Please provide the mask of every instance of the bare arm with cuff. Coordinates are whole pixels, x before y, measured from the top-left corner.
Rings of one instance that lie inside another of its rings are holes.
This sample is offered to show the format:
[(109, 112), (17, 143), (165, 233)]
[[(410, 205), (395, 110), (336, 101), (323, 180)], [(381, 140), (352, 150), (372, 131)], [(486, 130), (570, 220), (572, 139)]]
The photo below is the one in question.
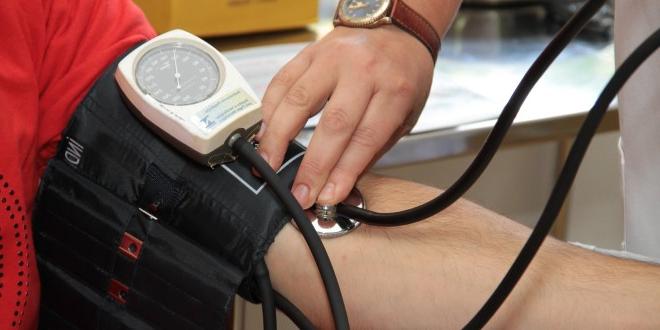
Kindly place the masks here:
[[(339, 279), (352, 328), (398, 329), (403, 328), (460, 328), (466, 323), (494, 290), (522, 246), (530, 231), (525, 227), (467, 201), (460, 201), (445, 211), (421, 223), (397, 228), (362, 226), (355, 233), (336, 239), (323, 240)], [(660, 300), (660, 267), (601, 255), (548, 238), (519, 284), (488, 326), (497, 328), (658, 328), (660, 324)], [(324, 328), (331, 327), (332, 320), (318, 272), (302, 239), (295, 229), (288, 225), (277, 236), (266, 257), (274, 287), (287, 297), (318, 325)], [(381, 211), (392, 211), (412, 207), (438, 194), (436, 189), (396, 179), (368, 176), (358, 184), (371, 208)]]

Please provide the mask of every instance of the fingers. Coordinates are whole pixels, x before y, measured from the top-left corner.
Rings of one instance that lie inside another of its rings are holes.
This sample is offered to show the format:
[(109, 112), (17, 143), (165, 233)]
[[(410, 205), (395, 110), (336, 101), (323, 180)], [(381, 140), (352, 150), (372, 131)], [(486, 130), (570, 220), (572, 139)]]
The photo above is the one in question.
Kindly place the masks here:
[(258, 138), (260, 143), (260, 153), (269, 164), (275, 169), (279, 168), (289, 143), (304, 126), (309, 117), (318, 112), (323, 103), (328, 99), (336, 84), (335, 76), (327, 72), (323, 66), (317, 65), (309, 68), (284, 94), (281, 100), (267, 121), (263, 134)]
[(304, 157), (293, 185), (293, 193), (300, 204), (305, 208), (311, 207), (329, 175), (347, 146), (367, 107), (373, 94), (373, 88), (371, 82), (367, 80), (348, 77), (339, 82), (331, 98), (324, 108), (323, 113)]
[(335, 204), (347, 196), (358, 178), (371, 162), (395, 141), (404, 130), (405, 118), (411, 118), (411, 110), (421, 107), (430, 87), (432, 74), (432, 62), (411, 61), (411, 51), (417, 50), (426, 54), (426, 49), (407, 34), (403, 34), (397, 29), (381, 29), (369, 30), (337, 28), (327, 36), (304, 51), (278, 74), (269, 86), (263, 100), (263, 126), (257, 137), (262, 155), (273, 169), (279, 168), (289, 143), (303, 127), (310, 116), (316, 113), (327, 99), (332, 95), (313, 137), (294, 182), (293, 192), (303, 207), (308, 208), (317, 200), (325, 204)]
[(284, 66), (273, 78), (269, 84), (262, 99), (262, 118), (263, 116), (262, 128), (256, 138), (261, 138), (269, 121), (277, 106), (280, 104), (286, 93), (291, 87), (303, 74), (309, 67), (311, 63), (311, 60), (304, 50)]
[(404, 88), (399, 90), (380, 92), (376, 93), (371, 101), (365, 114), (354, 133), (346, 149), (329, 176), (322, 193), (318, 196), (318, 202), (322, 204), (337, 204), (347, 197), (354, 186), (358, 178), (367, 168), (377, 154), (379, 154), (404, 121), (406, 114), (410, 112), (401, 110), (409, 110), (414, 104), (413, 98), (407, 97), (408, 89)]

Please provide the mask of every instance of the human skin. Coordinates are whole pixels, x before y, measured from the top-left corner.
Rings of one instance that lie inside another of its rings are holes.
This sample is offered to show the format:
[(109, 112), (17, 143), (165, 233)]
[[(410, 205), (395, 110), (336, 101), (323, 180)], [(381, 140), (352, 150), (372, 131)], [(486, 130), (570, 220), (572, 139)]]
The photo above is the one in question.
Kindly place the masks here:
[[(303, 127), (308, 118), (324, 109), (292, 188), (292, 192), (302, 206), (308, 208), (317, 200), (323, 204), (335, 204), (346, 197), (363, 171), (402, 136), (412, 129), (427, 99), (432, 80), (434, 62), (429, 52), (421, 42), (412, 35), (393, 25), (388, 25), (372, 29), (337, 27), (322, 39), (306, 48), (280, 70), (269, 85), (263, 99), (263, 124), (257, 138), (260, 142), (260, 152), (273, 168), (279, 168), (288, 144)], [(456, 0), (406, 0), (407, 4), (423, 16), (431, 23), (440, 36), (444, 35), (451, 23), (460, 2)]]
[[(352, 328), (359, 329), (447, 328), (456, 329), (465, 325), (487, 299), (506, 272), (530, 233), (530, 229), (465, 200), (460, 200), (446, 210), (422, 222), (401, 227), (384, 227), (362, 226), (353, 233), (339, 238), (323, 240), (338, 278)], [(488, 324), (488, 328), (533, 329), (595, 328), (600, 329), (660, 329), (660, 267), (648, 264), (600, 255), (548, 237), (536, 257), (510, 296)], [(301, 235), (289, 224), (278, 234), (266, 257), (274, 287), (296, 305), (320, 328), (332, 328), (333, 323), (322, 282), (311, 255)], [(405, 181), (367, 175), (358, 184), (370, 209), (378, 211), (392, 211), (413, 207), (439, 194), (437, 189)]]

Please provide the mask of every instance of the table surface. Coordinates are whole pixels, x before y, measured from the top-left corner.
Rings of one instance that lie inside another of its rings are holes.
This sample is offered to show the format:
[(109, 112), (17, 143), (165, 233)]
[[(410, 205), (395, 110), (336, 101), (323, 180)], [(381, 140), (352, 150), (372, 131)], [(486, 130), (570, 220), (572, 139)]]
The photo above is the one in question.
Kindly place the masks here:
[[(376, 165), (380, 167), (406, 164), (466, 154), (478, 150), (513, 91), (527, 69), (549, 41), (558, 28), (548, 26), (544, 9), (534, 6), (518, 8), (482, 9), (463, 9), (457, 17), (452, 28), (446, 37), (434, 73), (434, 81), (425, 109), (411, 134), (401, 139)], [(613, 72), (614, 66), (612, 41), (601, 37), (582, 37), (572, 42), (549, 69), (528, 97), (505, 140), (505, 145), (563, 139), (571, 136), (576, 132), (589, 109)], [(304, 30), (262, 34), (258, 36), (211, 39), (210, 42), (220, 49), (249, 81), (260, 95), (274, 74), (306, 44), (320, 37), (332, 29), (329, 19), (332, 10), (327, 1), (322, 1), (320, 22)], [(619, 124), (614, 105), (604, 119), (600, 131), (616, 130)], [(316, 118), (313, 118), (297, 139), (305, 144), (311, 137)]]

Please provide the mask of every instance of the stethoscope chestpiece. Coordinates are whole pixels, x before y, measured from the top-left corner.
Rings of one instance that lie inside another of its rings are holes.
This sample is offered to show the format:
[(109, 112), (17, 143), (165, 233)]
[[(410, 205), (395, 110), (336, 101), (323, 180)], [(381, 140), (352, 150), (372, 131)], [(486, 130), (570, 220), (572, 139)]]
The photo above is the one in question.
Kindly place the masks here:
[[(345, 235), (359, 227), (361, 223), (353, 219), (340, 215), (336, 214), (336, 205), (324, 205), (316, 204), (314, 210), (310, 209), (305, 211), (308, 218), (321, 238), (332, 238)], [(362, 196), (358, 189), (354, 188), (349, 195), (342, 203), (347, 204), (361, 208), (366, 208), (366, 205)]]

